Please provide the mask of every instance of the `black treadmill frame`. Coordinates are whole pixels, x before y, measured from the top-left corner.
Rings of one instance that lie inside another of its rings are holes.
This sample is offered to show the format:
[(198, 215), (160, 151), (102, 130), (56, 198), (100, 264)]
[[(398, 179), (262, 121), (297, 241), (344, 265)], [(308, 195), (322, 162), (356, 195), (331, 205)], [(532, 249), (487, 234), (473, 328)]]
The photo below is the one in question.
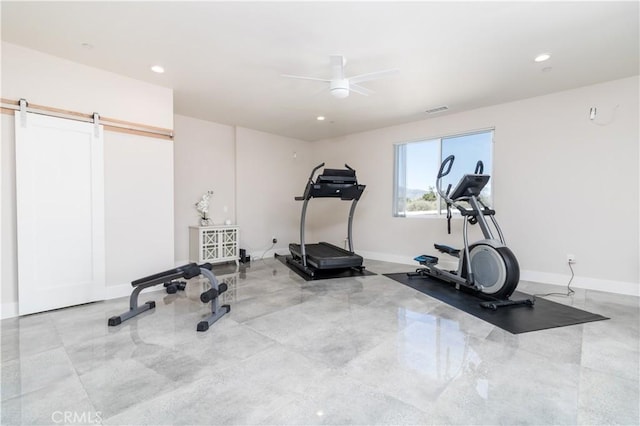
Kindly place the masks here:
[[(299, 262), (294, 251), (296, 244), (289, 244), (292, 258), (287, 260), (287, 263), (301, 270), (306, 274), (313, 277), (316, 270), (335, 270), (356, 268), (361, 272), (364, 268), (362, 264), (363, 258), (355, 254), (353, 248), (353, 219), (356, 206), (366, 186), (358, 184), (354, 169), (345, 164), (346, 168), (353, 172), (353, 178), (344, 177), (344, 182), (324, 182), (323, 175), (319, 175), (315, 183), (313, 179), (316, 172), (326, 164), (322, 163), (312, 170), (303, 196), (295, 197), (297, 201), (303, 201), (300, 224)], [(316, 244), (335, 250), (337, 252), (349, 253), (355, 259), (348, 265), (335, 266), (330, 260), (325, 266), (320, 262), (313, 262), (315, 265), (309, 263), (305, 241), (306, 214), (309, 201), (313, 198), (330, 198), (340, 198), (346, 201), (352, 200), (349, 212), (347, 229), (348, 233), (348, 251), (334, 245), (324, 242)], [(332, 169), (325, 169), (325, 172)]]

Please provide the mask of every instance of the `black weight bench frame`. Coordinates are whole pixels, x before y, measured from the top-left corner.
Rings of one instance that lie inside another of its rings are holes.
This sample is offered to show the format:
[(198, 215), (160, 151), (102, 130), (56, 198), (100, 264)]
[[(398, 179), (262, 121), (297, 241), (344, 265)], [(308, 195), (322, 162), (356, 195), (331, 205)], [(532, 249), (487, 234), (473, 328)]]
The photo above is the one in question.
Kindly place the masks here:
[(220, 305), (219, 296), (227, 290), (227, 285), (223, 283), (221, 285), (212, 271), (212, 264), (206, 263), (198, 266), (195, 262), (136, 280), (131, 283), (134, 288), (129, 300), (129, 310), (120, 315), (109, 318), (108, 323), (109, 326), (118, 326), (123, 322), (142, 313), (155, 308), (155, 301), (148, 301), (141, 305), (138, 304), (138, 298), (141, 291), (147, 288), (179, 279), (190, 279), (198, 276), (203, 275), (207, 278), (211, 287), (210, 289), (201, 294), (200, 298), (203, 303), (207, 303), (211, 300), (211, 315), (197, 324), (197, 331), (206, 331), (215, 322), (230, 311), (230, 305)]

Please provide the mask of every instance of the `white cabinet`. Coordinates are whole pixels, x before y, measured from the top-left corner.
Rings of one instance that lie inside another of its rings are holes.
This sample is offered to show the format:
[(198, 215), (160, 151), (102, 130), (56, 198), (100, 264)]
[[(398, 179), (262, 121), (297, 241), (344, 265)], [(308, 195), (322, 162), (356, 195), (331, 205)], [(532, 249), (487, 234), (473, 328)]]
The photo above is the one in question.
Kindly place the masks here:
[(239, 264), (239, 230), (237, 226), (207, 226), (205, 227), (189, 227), (189, 237), (190, 242), (189, 249), (189, 260), (200, 264), (205, 262), (214, 263), (234, 261)]

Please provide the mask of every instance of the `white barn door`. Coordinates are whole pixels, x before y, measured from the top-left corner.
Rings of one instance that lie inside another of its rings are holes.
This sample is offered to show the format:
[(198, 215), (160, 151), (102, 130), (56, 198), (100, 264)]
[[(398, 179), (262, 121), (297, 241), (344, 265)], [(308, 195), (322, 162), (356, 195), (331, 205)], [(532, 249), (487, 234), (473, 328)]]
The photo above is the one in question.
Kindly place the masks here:
[(19, 314), (24, 315), (103, 299), (105, 287), (104, 178), (103, 129), (95, 124), (28, 113), (15, 112), (16, 154), (17, 240)]

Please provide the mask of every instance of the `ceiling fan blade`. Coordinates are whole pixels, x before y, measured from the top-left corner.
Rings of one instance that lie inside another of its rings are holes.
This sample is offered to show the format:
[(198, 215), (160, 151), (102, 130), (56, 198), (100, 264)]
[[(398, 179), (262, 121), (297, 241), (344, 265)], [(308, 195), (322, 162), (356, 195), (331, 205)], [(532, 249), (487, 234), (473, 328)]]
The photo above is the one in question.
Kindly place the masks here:
[(358, 85), (352, 84), (350, 84), (349, 89), (349, 90), (362, 95), (367, 96), (368, 96), (372, 94), (376, 92)]
[(386, 77), (399, 73), (399, 69), (391, 69), (369, 73), (357, 75), (349, 78), (350, 84), (357, 84), (363, 82)]
[(281, 77), (290, 78), (300, 79), (309, 80), (320, 81), (325, 82), (329, 82), (332, 80), (318, 78), (305, 76), (301, 76), (285, 74), (281, 74)]

